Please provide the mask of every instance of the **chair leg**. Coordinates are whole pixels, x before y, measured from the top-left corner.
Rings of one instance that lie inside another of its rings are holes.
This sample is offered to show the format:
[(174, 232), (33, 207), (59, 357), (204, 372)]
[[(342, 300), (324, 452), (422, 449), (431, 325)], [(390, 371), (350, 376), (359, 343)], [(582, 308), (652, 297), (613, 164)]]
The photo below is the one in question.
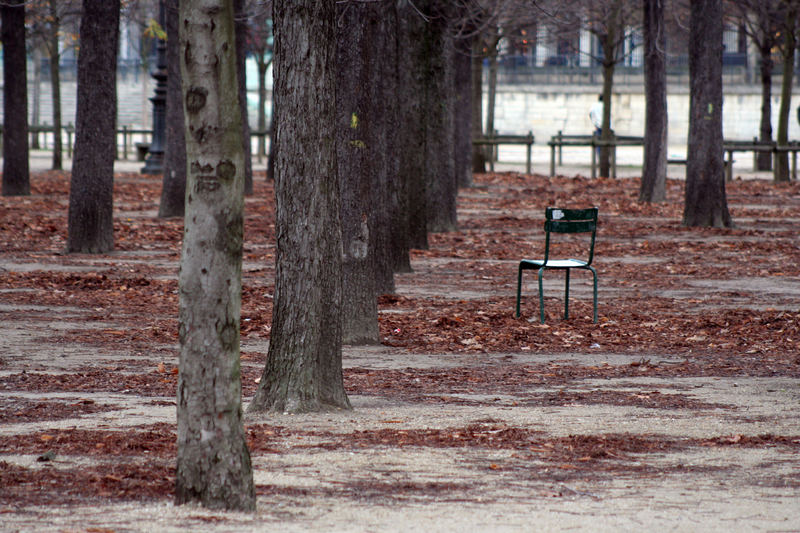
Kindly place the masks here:
[(570, 270), (568, 267), (565, 271), (565, 305), (564, 318), (565, 320), (569, 318), (569, 292), (570, 274)]
[(543, 324), (545, 323), (544, 298), (543, 297), (543, 273), (545, 269), (544, 267), (539, 269), (538, 274), (539, 299), (540, 319), (540, 323)]
[(516, 299), (516, 308), (515, 317), (518, 318), (520, 317), (520, 311), (521, 289), (522, 273), (523, 271), (521, 263), (518, 272), (518, 279)]
[(598, 291), (597, 284), (597, 274), (595, 268), (589, 267), (593, 275), (593, 322), (596, 323), (598, 322), (598, 302), (597, 289)]

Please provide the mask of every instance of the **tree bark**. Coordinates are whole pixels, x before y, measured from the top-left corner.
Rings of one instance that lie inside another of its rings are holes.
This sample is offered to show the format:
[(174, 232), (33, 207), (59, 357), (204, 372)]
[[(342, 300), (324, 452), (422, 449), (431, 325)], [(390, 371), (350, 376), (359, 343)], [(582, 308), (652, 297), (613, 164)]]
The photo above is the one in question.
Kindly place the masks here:
[(242, 127), (243, 133), (242, 137), (245, 167), (245, 195), (253, 195), (252, 153), (247, 96), (246, 62), (248, 24), (244, 0), (234, 0), (236, 44), (237, 77), (239, 85), (238, 93)]
[(267, 363), (258, 388), (249, 407), (249, 411), (301, 412), (350, 407), (343, 385), (341, 351), (342, 246), (336, 152), (336, 84), (336, 0), (276, 0), (273, 9), (275, 33), (274, 90), (278, 104), (275, 110), (275, 172), (277, 251), (276, 281), (271, 336)]
[(454, 62), (455, 103), (454, 101), (455, 162), (456, 182), (459, 187), (472, 187), (472, 179), (472, 73), (471, 40), (462, 39), (456, 42)]
[(690, 81), (690, 116), (683, 224), (687, 226), (714, 227), (729, 227), (733, 225), (727, 206), (724, 175), (722, 124), (722, 42), (723, 24), (721, 0), (692, 0), (690, 12), (689, 65)]
[(646, 110), (644, 140), (644, 161), (639, 198), (639, 202), (664, 202), (666, 195), (665, 189), (667, 164), (667, 132), (666, 65), (666, 29), (664, 23), (664, 0), (643, 0), (644, 38), (644, 61)]
[(383, 108), (386, 101), (379, 92), (383, 50), (380, 46), (381, 18), (387, 16), (382, 6), (375, 4), (340, 4), (337, 9), (337, 53), (336, 108), (338, 173), (341, 193), (341, 218), (343, 253), (343, 343), (348, 344), (377, 344), (379, 340), (377, 313), (377, 292), (375, 271), (377, 255), (373, 233), (380, 230), (380, 220), (375, 214), (386, 212), (381, 202), (380, 180), (373, 180), (374, 174), (386, 172), (387, 124), (383, 122)]
[(242, 265), (244, 165), (241, 117), (239, 106), (233, 11), (231, 0), (182, 0), (180, 4), (180, 43), (183, 91), (185, 95), (186, 155), (188, 160), (186, 210), (179, 285), (179, 303), (180, 368), (177, 397), (178, 443), (176, 482), (176, 503), (198, 502), (208, 508), (250, 511), (255, 510), (255, 495), (250, 458), (243, 429), (241, 395), (240, 350), (241, 269)]
[(78, 91), (76, 117), (76, 135), (69, 200), (67, 251), (82, 253), (104, 253), (113, 249), (113, 173), (116, 154), (116, 62), (117, 56), (120, 0), (85, 0), (80, 27), (81, 45), (78, 60)]
[(427, 24), (417, 10), (417, 6), (405, 0), (399, 3), (398, 18), (400, 27), (398, 40), (398, 50), (405, 52), (398, 55), (398, 93), (399, 151), (400, 157), (399, 178), (404, 188), (402, 203), (405, 210), (404, 219), (397, 223), (405, 223), (405, 234), (409, 248), (428, 249), (427, 228), (426, 157), (426, 114), (424, 97), (428, 55), (427, 50)]
[(62, 120), (60, 85), (60, 51), (59, 47), (60, 19), (57, 7), (57, 0), (49, 0), (50, 29), (47, 48), (49, 59), (49, 67), (50, 73), (53, 129), (54, 140), (52, 158), (52, 170), (63, 170), (63, 153), (61, 132), (63, 127)]
[(457, 182), (455, 164), (456, 157), (454, 111), (455, 105), (455, 71), (454, 64), (455, 44), (449, 25), (448, 0), (439, 0), (432, 3), (431, 10), (433, 16), (428, 24), (429, 39), (428, 50), (428, 71), (426, 75), (426, 99), (425, 106), (427, 122), (426, 147), (426, 158), (427, 230), (432, 233), (453, 231), (457, 229)]
[[(762, 97), (759, 133), (759, 140), (763, 143), (772, 143), (771, 107), (772, 95), (772, 82), (773, 64), (771, 47), (760, 48), (760, 75), (762, 91)], [(758, 152), (757, 156), (757, 169), (762, 170), (772, 170), (772, 152)]]
[[(781, 95), (776, 136), (778, 146), (784, 146), (788, 144), (788, 136), (795, 57), (795, 51), (797, 47), (797, 36), (796, 38), (798, 10), (797, 2), (787, 2), (787, 9), (783, 32), (784, 41), (782, 47), (783, 71), (781, 89)], [(790, 180), (789, 156), (787, 152), (777, 152), (775, 159), (775, 165), (774, 178), (776, 182), (786, 182)]]
[(159, 217), (183, 217), (185, 212), (186, 172), (186, 150), (181, 68), (178, 18), (179, 0), (166, 0), (167, 66), (166, 123), (166, 144), (162, 190), (159, 208)]
[[(471, 135), (472, 139), (477, 139), (483, 135), (483, 126), (482, 121), (483, 114), (482, 95), (483, 83), (482, 79), (483, 73), (483, 60), (482, 39), (478, 37), (473, 40), (471, 64), (471, 84), (472, 88), (471, 103), (472, 108), (471, 113), (473, 118), (471, 124)], [(479, 145), (471, 146), (472, 154), (472, 173), (486, 173), (486, 156), (484, 147)]]
[(14, 0), (10, 3), (4, 3), (0, 8), (0, 15), (2, 19), (2, 30), (0, 34), (3, 48), (3, 70), (4, 74), (3, 97), (4, 116), (3, 141), (3, 159), (2, 192), (3, 196), (30, 195), (28, 132), (27, 78), (25, 33), (25, 4), (20, 0)]

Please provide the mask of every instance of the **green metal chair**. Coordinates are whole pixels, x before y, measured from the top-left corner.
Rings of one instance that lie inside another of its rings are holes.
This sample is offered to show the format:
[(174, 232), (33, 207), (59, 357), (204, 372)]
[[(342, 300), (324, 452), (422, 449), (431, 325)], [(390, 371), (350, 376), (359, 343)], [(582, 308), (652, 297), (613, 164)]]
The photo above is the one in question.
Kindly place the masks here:
[[(519, 263), (516, 308), (516, 317), (520, 317), (521, 282), (523, 270), (538, 270), (538, 280), (540, 319), (541, 323), (545, 322), (544, 302), (542, 281), (544, 271), (548, 269), (565, 270), (565, 305), (564, 318), (569, 319), (569, 292), (570, 270), (575, 269), (590, 270), (593, 276), (593, 315), (594, 323), (598, 322), (597, 299), (597, 272), (591, 265), (593, 257), (598, 215), (598, 208), (578, 209), (562, 209), (550, 207), (545, 210), (546, 220), (544, 226), (546, 234), (544, 260), (523, 260)], [(591, 237), (587, 260), (573, 259), (563, 259), (555, 260), (550, 258), (551, 233), (567, 234), (584, 233), (591, 233)]]

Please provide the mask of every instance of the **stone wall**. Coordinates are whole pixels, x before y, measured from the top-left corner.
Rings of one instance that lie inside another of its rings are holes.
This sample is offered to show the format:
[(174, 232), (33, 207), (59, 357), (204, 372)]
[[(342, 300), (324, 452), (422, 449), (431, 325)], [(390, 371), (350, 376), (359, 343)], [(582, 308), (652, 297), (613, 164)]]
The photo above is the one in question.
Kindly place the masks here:
[[(500, 133), (526, 133), (532, 130), (538, 144), (543, 144), (560, 130), (565, 134), (591, 134), (593, 130), (588, 115), (591, 105), (596, 101), (599, 89), (592, 87), (539, 87), (514, 85), (498, 87), (495, 126)], [(758, 135), (761, 103), (760, 86), (747, 87), (736, 87), (725, 91), (723, 106), (723, 131), (725, 139), (749, 140)], [(642, 91), (625, 88), (614, 92), (612, 100), (612, 127), (618, 135), (643, 135), (645, 111), (644, 95)], [(673, 147), (685, 147), (688, 135), (689, 97), (688, 87), (668, 88), (669, 144)], [(790, 118), (789, 139), (800, 139), (800, 126), (797, 120), (797, 106), (800, 102), (800, 93), (795, 93)], [(777, 128), (777, 118), (780, 102), (780, 96), (774, 93), (772, 101), (773, 139)]]

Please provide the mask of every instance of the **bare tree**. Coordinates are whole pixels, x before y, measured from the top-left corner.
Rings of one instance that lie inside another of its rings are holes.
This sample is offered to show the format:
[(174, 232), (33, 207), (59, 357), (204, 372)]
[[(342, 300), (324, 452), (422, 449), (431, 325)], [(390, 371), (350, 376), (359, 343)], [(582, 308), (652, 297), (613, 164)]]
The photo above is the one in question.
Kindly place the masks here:
[(233, 6), (231, 0), (181, 0), (180, 5), (180, 43), (186, 131), (186, 155), (188, 160), (186, 209), (179, 285), (180, 301), (179, 321), (180, 365), (177, 399), (178, 445), (176, 481), (176, 503), (198, 502), (207, 507), (251, 511), (255, 509), (255, 493), (249, 452), (246, 444), (242, 416), (240, 366), (240, 326), (244, 185), (244, 159), (236, 57)]
[(84, 0), (80, 29), (81, 45), (78, 60), (78, 98), (76, 114), (76, 137), (69, 200), (67, 252), (104, 253), (113, 249), (113, 171), (116, 154), (116, 69), (119, 28), (120, 0)]
[[(773, 51), (780, 43), (781, 29), (781, 20), (780, 7), (783, 0), (728, 0), (734, 19), (744, 30), (759, 52), (759, 70), (761, 85), (761, 109), (759, 131), (759, 141), (763, 143), (772, 143), (772, 77), (774, 68)], [(757, 166), (759, 170), (770, 170), (772, 166), (772, 154), (768, 152), (758, 152), (757, 157)]]
[(3, 155), (2, 195), (30, 195), (28, 130), (27, 79), (25, 25), (25, 3), (21, 0), (13, 0), (0, 5), (0, 16), (2, 20), (2, 32), (0, 36), (3, 47), (3, 71), (4, 75), (3, 96), (4, 126), (3, 133)]
[(164, 0), (166, 4), (166, 23), (167, 47), (166, 51), (167, 59), (166, 124), (166, 145), (159, 211), (159, 217), (183, 217), (185, 212), (186, 172), (186, 146), (182, 86), (178, 16), (179, 8), (179, 0)]
[(81, 9), (81, 3), (76, 0), (36, 0), (28, 5), (31, 19), (31, 31), (35, 41), (43, 47), (49, 61), (49, 69), (51, 89), (52, 115), (54, 140), (52, 158), (52, 170), (59, 170), (63, 169), (63, 149), (61, 131), (63, 127), (61, 105), (60, 59), (66, 47), (75, 42), (77, 35), (77, 25), (80, 19)]
[(271, 336), (267, 364), (248, 411), (298, 412), (351, 407), (343, 386), (341, 351), (342, 333), (341, 301), (342, 295), (342, 248), (340, 218), (340, 196), (337, 176), (335, 103), (336, 85), (336, 0), (275, 0), (273, 9), (275, 29), (274, 92), (278, 105), (275, 109), (275, 154), (276, 226), (277, 235), (276, 278)]
[(643, 0), (644, 59), (646, 112), (645, 116), (644, 155), (639, 201), (646, 202), (661, 202), (665, 200), (665, 193), (667, 161), (667, 110), (666, 87), (666, 31), (664, 21), (664, 0)]
[[(800, 0), (781, 0), (779, 8), (781, 36), (782, 76), (781, 95), (776, 136), (778, 146), (784, 146), (788, 144), (788, 135), (793, 79), (794, 75), (796, 51), (800, 29), (798, 18), (800, 14)], [(790, 180), (789, 158), (787, 152), (777, 152), (775, 160), (775, 169), (774, 174), (775, 180), (781, 182)]]
[(683, 223), (687, 226), (720, 227), (729, 227), (733, 225), (728, 209), (725, 188), (723, 160), (722, 113), (722, 73), (723, 33), (722, 0), (692, 0), (690, 7), (689, 66), (690, 78), (690, 116)]

